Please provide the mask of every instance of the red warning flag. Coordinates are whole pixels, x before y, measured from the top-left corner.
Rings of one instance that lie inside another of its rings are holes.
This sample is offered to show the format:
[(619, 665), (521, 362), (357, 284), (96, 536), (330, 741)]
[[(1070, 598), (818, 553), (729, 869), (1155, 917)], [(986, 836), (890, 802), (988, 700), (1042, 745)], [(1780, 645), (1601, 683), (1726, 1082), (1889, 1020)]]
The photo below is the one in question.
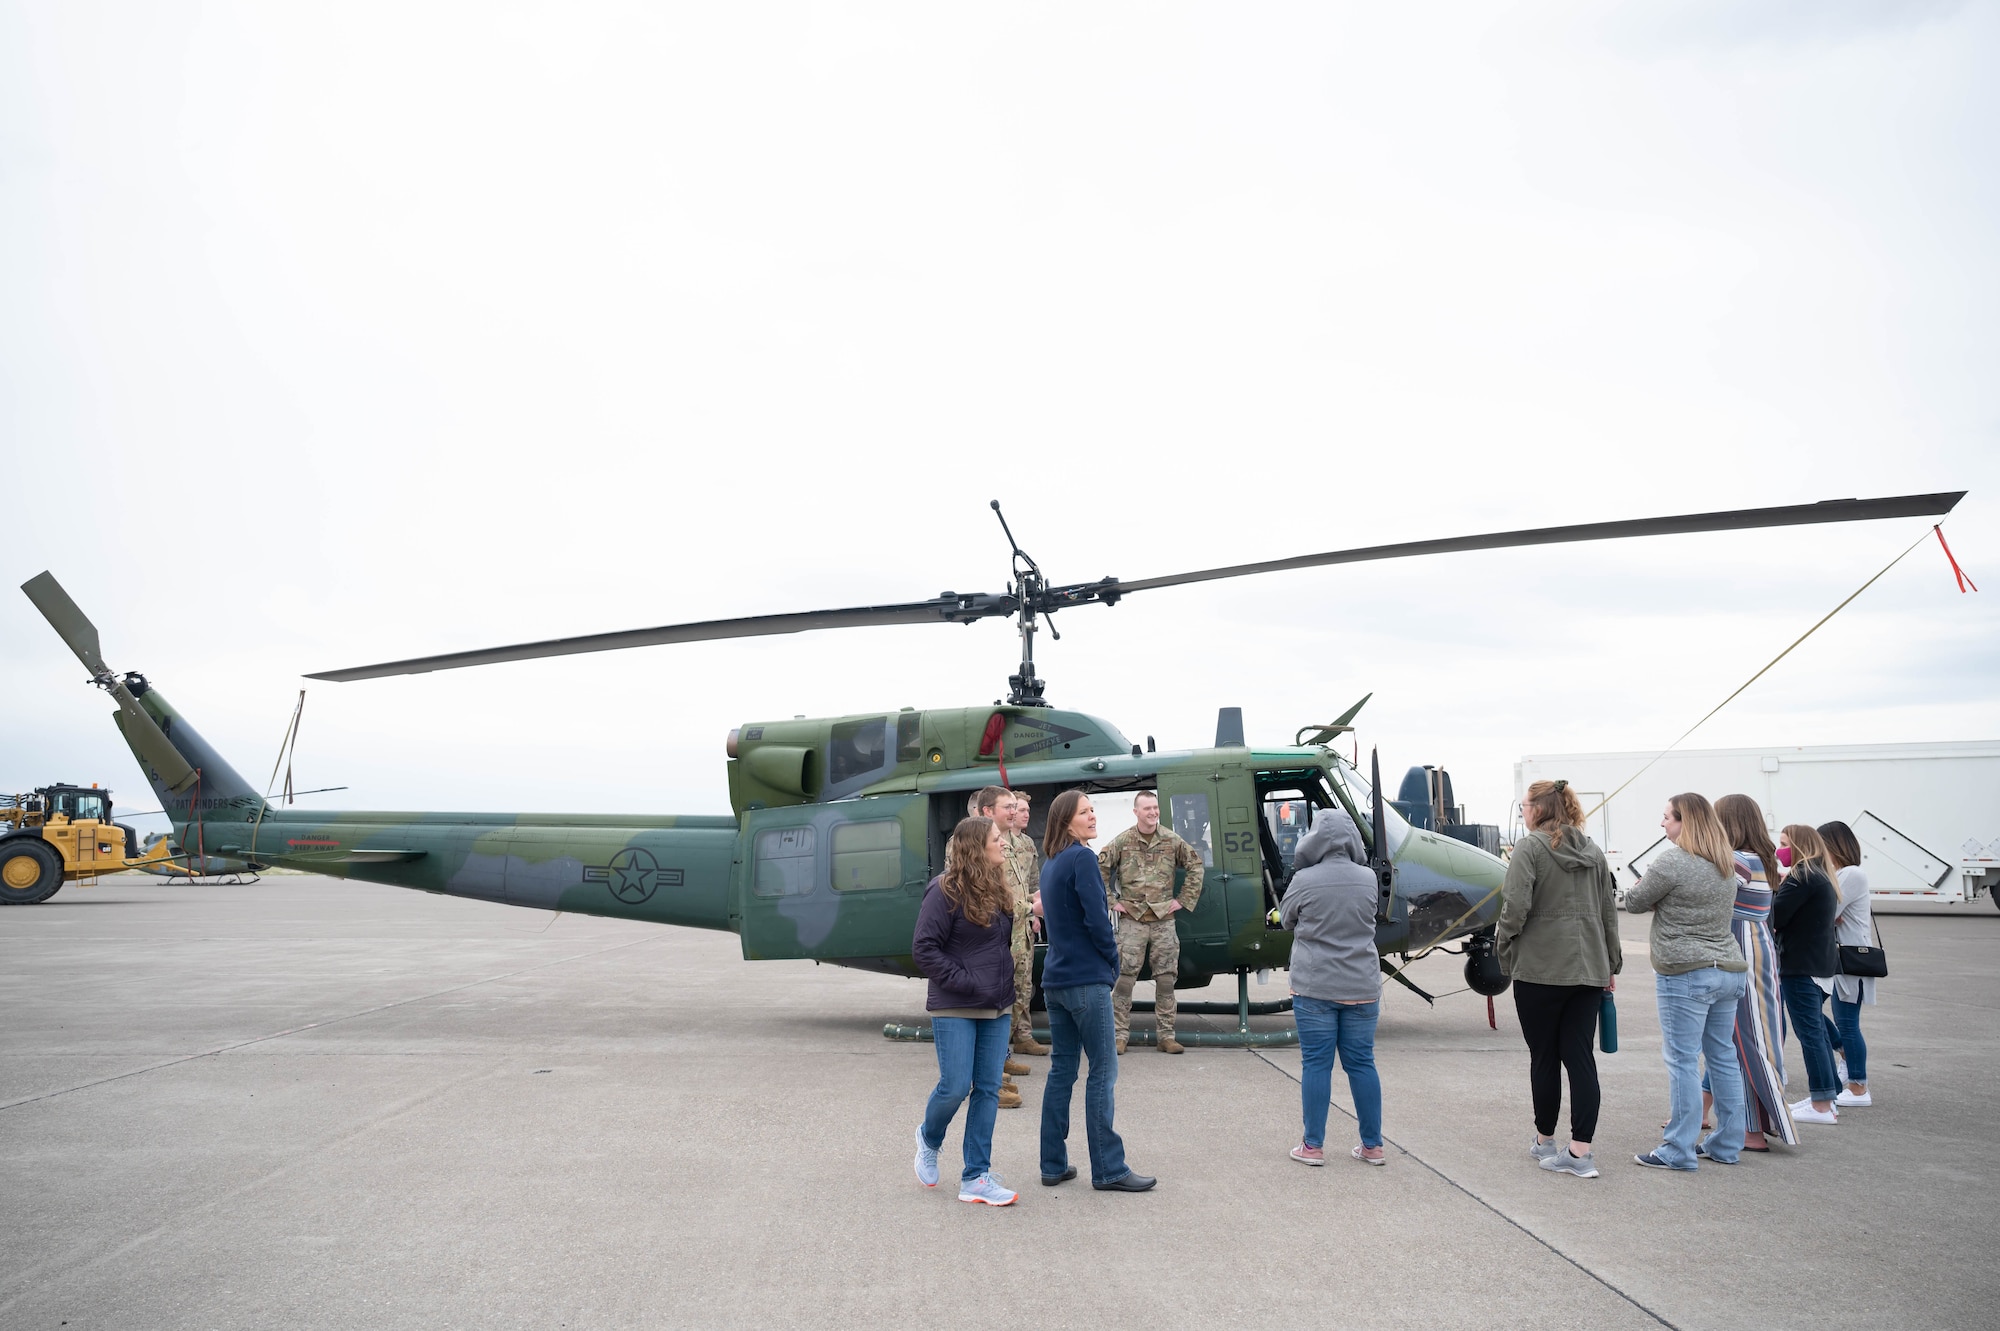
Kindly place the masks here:
[(1934, 531), (1957, 579), (1959, 590), (1963, 593), (1969, 589), (1975, 592), (1979, 590), (1957, 562), (1942, 534), (1941, 524), (1934, 524)]
[(1004, 788), (1010, 788), (1004, 762), (1004, 747), (1002, 743), (1006, 721), (1005, 713), (996, 712), (990, 716), (983, 733), (978, 753), (980, 757), (995, 756), (999, 765), (1000, 784)]

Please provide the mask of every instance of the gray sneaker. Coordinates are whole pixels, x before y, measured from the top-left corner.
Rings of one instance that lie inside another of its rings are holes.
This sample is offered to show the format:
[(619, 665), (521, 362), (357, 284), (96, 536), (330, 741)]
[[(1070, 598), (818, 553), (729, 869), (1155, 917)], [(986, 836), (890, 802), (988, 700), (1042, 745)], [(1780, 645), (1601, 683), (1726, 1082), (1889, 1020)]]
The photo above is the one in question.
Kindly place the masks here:
[(988, 1173), (971, 1180), (962, 1181), (958, 1198), (961, 1202), (986, 1204), (1003, 1207), (1014, 1203), (1017, 1196), (1015, 1192), (1004, 1187), (996, 1176)]
[(1529, 1153), (1532, 1158), (1539, 1162), (1553, 1158), (1556, 1154), (1564, 1149), (1561, 1143), (1553, 1139), (1543, 1143), (1537, 1135), (1531, 1138)]
[(1540, 1168), (1546, 1171), (1571, 1174), (1583, 1178), (1599, 1178), (1599, 1172), (1594, 1162), (1594, 1153), (1576, 1157), (1565, 1148), (1540, 1161)]
[(916, 1130), (916, 1150), (914, 1166), (916, 1174), (921, 1184), (928, 1188), (935, 1187), (939, 1180), (938, 1150), (928, 1147), (922, 1135), (921, 1123)]

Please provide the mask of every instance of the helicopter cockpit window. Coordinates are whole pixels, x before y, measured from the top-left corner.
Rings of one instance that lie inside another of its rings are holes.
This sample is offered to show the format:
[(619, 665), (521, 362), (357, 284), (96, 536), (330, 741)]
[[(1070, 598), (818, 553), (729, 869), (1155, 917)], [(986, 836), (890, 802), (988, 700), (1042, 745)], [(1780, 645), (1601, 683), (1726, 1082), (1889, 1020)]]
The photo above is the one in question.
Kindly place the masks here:
[(1204, 793), (1170, 795), (1172, 824), (1174, 832), (1200, 852), (1204, 866), (1213, 867), (1214, 861), (1210, 830), (1209, 796)]
[(918, 761), (921, 749), (921, 712), (907, 711), (899, 714), (897, 724), (897, 747), (895, 760), (898, 764)]
[(772, 829), (763, 832), (757, 837), (753, 889), (759, 897), (776, 897), (804, 895), (812, 889), (815, 842), (815, 832), (811, 826)]
[(830, 786), (837, 787), (855, 778), (879, 771), (888, 766), (887, 740), (888, 736), (887, 718), (877, 717), (836, 724), (831, 730), (828, 764)]
[(832, 833), (832, 885), (838, 892), (897, 887), (901, 881), (902, 823), (894, 819), (837, 824)]

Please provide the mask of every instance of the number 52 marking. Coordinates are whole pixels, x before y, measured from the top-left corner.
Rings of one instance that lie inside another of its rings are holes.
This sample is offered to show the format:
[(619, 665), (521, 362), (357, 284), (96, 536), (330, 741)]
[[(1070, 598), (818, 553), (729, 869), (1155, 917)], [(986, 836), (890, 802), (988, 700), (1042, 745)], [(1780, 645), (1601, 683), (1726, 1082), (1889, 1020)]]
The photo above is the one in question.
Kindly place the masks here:
[(1224, 851), (1230, 854), (1254, 854), (1256, 850), (1254, 832), (1224, 832)]

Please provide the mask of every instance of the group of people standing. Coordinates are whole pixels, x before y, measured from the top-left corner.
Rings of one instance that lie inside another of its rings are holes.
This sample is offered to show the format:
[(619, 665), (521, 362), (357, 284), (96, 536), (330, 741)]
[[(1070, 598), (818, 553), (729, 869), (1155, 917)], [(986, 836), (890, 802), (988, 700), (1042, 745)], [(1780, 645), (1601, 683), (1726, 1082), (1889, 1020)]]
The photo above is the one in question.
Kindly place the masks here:
[[(915, 1173), (927, 1188), (939, 1183), (938, 1153), (950, 1122), (967, 1103), (959, 1200), (1005, 1206), (1018, 1198), (991, 1170), (991, 1140), (998, 1109), (1021, 1101), (1009, 1078), (1028, 1072), (1013, 1054), (1052, 1056), (1042, 1103), (1040, 1181), (1055, 1187), (1078, 1176), (1067, 1152), (1074, 1082), (1086, 1063), (1084, 1122), (1093, 1189), (1118, 1192), (1149, 1191), (1158, 1181), (1131, 1169), (1114, 1126), (1117, 1058), (1128, 1049), (1133, 983), (1149, 965), (1155, 981), (1156, 1048), (1170, 1056), (1185, 1052), (1176, 1035), (1177, 916), (1197, 906), (1205, 872), (1200, 852), (1162, 823), (1158, 795), (1146, 790), (1133, 796), (1134, 824), (1096, 853), (1097, 811), (1082, 791), (1065, 791), (1052, 802), (1039, 849), (1026, 835), (1028, 796), (991, 785), (979, 791), (947, 844), (944, 871), (927, 889), (913, 939), (913, 958), (926, 978), (940, 1076), (916, 1133)], [(1350, 1154), (1366, 1164), (1385, 1164), (1373, 1039), (1380, 1008), (1375, 943), (1375, 880), (1353, 819), (1338, 809), (1324, 810), (1297, 846), (1281, 922), (1295, 934), (1291, 965), (1294, 1012), (1301, 1036), (1304, 1139), (1290, 1154), (1303, 1164), (1323, 1165), (1331, 1070), (1337, 1058), (1344, 1068), (1359, 1111), (1362, 1141)], [(1041, 920), (1048, 944), (1041, 980), (1052, 1044), (1038, 1043), (1030, 1021), (1033, 919)]]
[[(1179, 964), (1175, 916), (1198, 903), (1203, 870), (1200, 854), (1160, 822), (1158, 796), (1149, 790), (1134, 797), (1135, 825), (1096, 853), (1097, 812), (1082, 791), (1064, 791), (1051, 804), (1040, 848), (1023, 833), (1029, 819), (1028, 796), (991, 785), (978, 791), (947, 844), (944, 871), (927, 889), (913, 939), (913, 959), (929, 981), (927, 999), (940, 1072), (916, 1140), (915, 1172), (926, 1188), (939, 1182), (938, 1150), (959, 1107), (967, 1103), (959, 1200), (1005, 1206), (1018, 1198), (991, 1170), (991, 1136), (998, 1109), (1022, 1103), (1011, 1078), (1029, 1071), (1014, 1055), (1051, 1056), (1041, 1120), (1041, 1183), (1055, 1187), (1078, 1176), (1066, 1150), (1074, 1082), (1087, 1060), (1084, 1118), (1093, 1189), (1120, 1192), (1148, 1191), (1158, 1180), (1131, 1170), (1113, 1123), (1117, 1057), (1127, 1050), (1133, 983), (1149, 960), (1155, 976), (1160, 1051), (1177, 1055), (1173, 980)], [(1041, 980), (1053, 1043), (1037, 1042), (1029, 1016), (1033, 953), (1031, 920), (1041, 919), (1048, 943)]]
[[(1703, 1161), (1734, 1165), (1743, 1151), (1767, 1152), (1773, 1140), (1796, 1146), (1799, 1124), (1835, 1125), (1841, 1109), (1871, 1105), (1859, 1009), (1875, 1001), (1875, 978), (1844, 972), (1842, 948), (1868, 949), (1873, 921), (1858, 840), (1845, 823), (1787, 825), (1774, 847), (1758, 804), (1736, 793), (1714, 803), (1692, 791), (1669, 799), (1660, 825), (1669, 843), (1624, 896), (1625, 911), (1652, 914), (1649, 938), (1671, 1105), (1660, 1145), (1633, 1157), (1640, 1167), (1692, 1171)], [(1598, 1176), (1592, 1145), (1601, 1102), (1592, 1043), (1622, 964), (1615, 886), (1605, 855), (1582, 831), (1585, 811), (1565, 781), (1540, 781), (1531, 785), (1521, 805), (1526, 830), (1510, 858), (1495, 941), (1502, 969), (1511, 977), (1522, 1031), (1530, 1052), (1535, 1134), (1529, 1151), (1543, 1169), (1589, 1178)], [(1807, 1095), (1788, 1102), (1783, 1042), (1788, 1018), (1804, 1057)], [(1555, 1140), (1565, 1073), (1570, 1091), (1569, 1140)]]
[[(1094, 1189), (1145, 1192), (1158, 1180), (1132, 1171), (1113, 1123), (1117, 1058), (1127, 1050), (1133, 981), (1149, 961), (1155, 978), (1159, 1049), (1177, 1055), (1173, 983), (1178, 961), (1176, 915), (1195, 906), (1203, 883), (1201, 855), (1162, 823), (1156, 794), (1135, 796), (1135, 825), (1096, 853), (1097, 813), (1081, 790), (1054, 799), (1039, 848), (1027, 835), (1028, 797), (987, 786), (951, 835), (942, 874), (929, 885), (918, 917), (912, 956), (926, 978), (940, 1076), (916, 1133), (915, 1173), (927, 1188), (937, 1185), (944, 1132), (968, 1100), (959, 1200), (1006, 1206), (1018, 1198), (990, 1169), (996, 1110), (1022, 1103), (1011, 1078), (1029, 1072), (1014, 1054), (1051, 1056), (1041, 1115), (1040, 1182), (1054, 1187), (1078, 1176), (1067, 1149), (1074, 1082), (1086, 1062), (1085, 1131)], [(1690, 792), (1668, 800), (1661, 825), (1669, 843), (1624, 897), (1624, 910), (1647, 914), (1670, 1107), (1660, 1144), (1633, 1157), (1643, 1167), (1688, 1171), (1800, 1141), (1798, 1124), (1835, 1125), (1841, 1110), (1871, 1105), (1860, 1009), (1876, 1000), (1873, 974), (1848, 972), (1842, 951), (1870, 946), (1873, 916), (1857, 838), (1845, 823), (1787, 825), (1774, 847), (1756, 801), (1738, 793), (1715, 802)], [(1601, 1100), (1593, 1048), (1623, 964), (1616, 887), (1606, 856), (1584, 833), (1585, 810), (1565, 781), (1536, 781), (1521, 802), (1525, 832), (1511, 852), (1494, 939), (1529, 1051), (1534, 1129), (1528, 1152), (1543, 1170), (1596, 1178), (1593, 1146)], [(1293, 934), (1290, 989), (1301, 1049), (1302, 1139), (1291, 1158), (1322, 1166), (1334, 1062), (1347, 1076), (1360, 1140), (1348, 1153), (1363, 1164), (1386, 1164), (1374, 1036), (1380, 1012), (1376, 879), (1354, 819), (1339, 808), (1321, 810), (1295, 849), (1293, 871), (1275, 921)], [(1042, 981), (1053, 1044), (1037, 1043), (1029, 1016), (1035, 918), (1048, 939)], [(1783, 1043), (1788, 1017), (1803, 1050), (1808, 1094), (1788, 1103)], [(1571, 1101), (1568, 1139), (1556, 1139), (1565, 1076)]]

